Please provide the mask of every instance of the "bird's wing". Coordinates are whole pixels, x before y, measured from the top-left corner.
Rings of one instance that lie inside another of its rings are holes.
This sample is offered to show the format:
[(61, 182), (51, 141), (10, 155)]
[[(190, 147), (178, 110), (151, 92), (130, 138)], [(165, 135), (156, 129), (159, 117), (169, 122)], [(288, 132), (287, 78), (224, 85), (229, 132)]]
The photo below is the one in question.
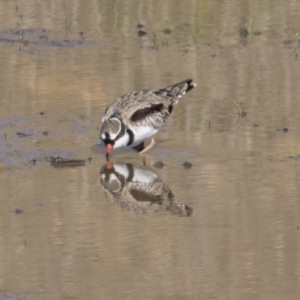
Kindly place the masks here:
[(121, 117), (125, 125), (138, 123), (142, 123), (146, 122), (150, 125), (149, 123), (163, 123), (163, 119), (169, 115), (169, 107), (171, 103), (171, 98), (175, 97), (172, 95), (163, 94), (159, 91), (146, 91), (134, 92), (126, 94), (116, 99), (116, 101), (109, 106), (106, 111), (104, 117), (103, 116), (104, 121), (115, 115)]

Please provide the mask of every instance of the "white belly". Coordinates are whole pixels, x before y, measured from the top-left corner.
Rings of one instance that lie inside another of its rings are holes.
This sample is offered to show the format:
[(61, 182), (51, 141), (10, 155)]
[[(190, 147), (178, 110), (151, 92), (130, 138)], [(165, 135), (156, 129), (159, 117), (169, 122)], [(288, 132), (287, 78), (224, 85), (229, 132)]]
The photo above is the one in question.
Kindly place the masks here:
[(158, 129), (152, 128), (154, 127), (144, 126), (141, 126), (137, 127), (132, 127), (130, 128), (132, 131), (134, 135), (134, 143), (139, 142), (151, 137), (155, 134), (157, 133)]

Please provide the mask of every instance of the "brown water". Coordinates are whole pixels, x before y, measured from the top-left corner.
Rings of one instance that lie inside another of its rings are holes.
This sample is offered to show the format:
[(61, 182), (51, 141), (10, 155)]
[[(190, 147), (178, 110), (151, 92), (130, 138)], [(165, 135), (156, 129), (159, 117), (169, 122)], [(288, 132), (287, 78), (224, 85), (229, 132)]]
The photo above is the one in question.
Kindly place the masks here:
[[(300, 62), (297, 35), (300, 31), (300, 1), (235, 0), (217, 1), (64, 1), (0, 1), (0, 291), (0, 299), (250, 299), (300, 299), (300, 159)], [(136, 153), (123, 150), (114, 152), (115, 170), (106, 170), (103, 150), (98, 144), (100, 118), (106, 106), (118, 96), (130, 91), (163, 87), (190, 77), (197, 83), (197, 88), (183, 98), (166, 125), (156, 136), (157, 146), (151, 151), (146, 167)], [(85, 166), (56, 168), (49, 164), (50, 156), (86, 160)], [(247, 112), (247, 116), (239, 118), (236, 105)], [(153, 168), (151, 163), (163, 161), (163, 168)], [(193, 167), (187, 170), (182, 164), (188, 160)], [(242, 37), (243, 27), (253, 34)], [(148, 33), (143, 37), (137, 36), (140, 29)]]

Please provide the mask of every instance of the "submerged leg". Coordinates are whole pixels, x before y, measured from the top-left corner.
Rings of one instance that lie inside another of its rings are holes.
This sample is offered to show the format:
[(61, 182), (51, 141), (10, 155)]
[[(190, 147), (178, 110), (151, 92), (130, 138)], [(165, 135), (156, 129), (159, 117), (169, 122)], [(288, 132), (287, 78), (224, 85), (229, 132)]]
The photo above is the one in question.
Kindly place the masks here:
[(155, 140), (152, 138), (149, 145), (140, 152), (138, 153), (141, 155), (143, 155), (152, 148), (153, 148), (155, 144)]

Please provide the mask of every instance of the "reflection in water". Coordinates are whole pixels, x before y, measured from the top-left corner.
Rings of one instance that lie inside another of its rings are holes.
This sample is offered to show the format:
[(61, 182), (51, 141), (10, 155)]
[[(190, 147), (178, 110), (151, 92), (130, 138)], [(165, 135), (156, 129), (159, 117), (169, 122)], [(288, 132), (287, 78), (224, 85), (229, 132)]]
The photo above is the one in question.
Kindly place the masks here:
[(132, 211), (145, 213), (146, 212), (157, 212), (168, 211), (183, 216), (191, 216), (193, 212), (192, 208), (178, 201), (170, 189), (159, 177), (151, 167), (135, 165), (128, 163), (114, 163), (113, 165), (107, 164), (101, 167), (100, 172), (101, 175), (100, 182), (106, 196), (117, 203), (121, 207)]

